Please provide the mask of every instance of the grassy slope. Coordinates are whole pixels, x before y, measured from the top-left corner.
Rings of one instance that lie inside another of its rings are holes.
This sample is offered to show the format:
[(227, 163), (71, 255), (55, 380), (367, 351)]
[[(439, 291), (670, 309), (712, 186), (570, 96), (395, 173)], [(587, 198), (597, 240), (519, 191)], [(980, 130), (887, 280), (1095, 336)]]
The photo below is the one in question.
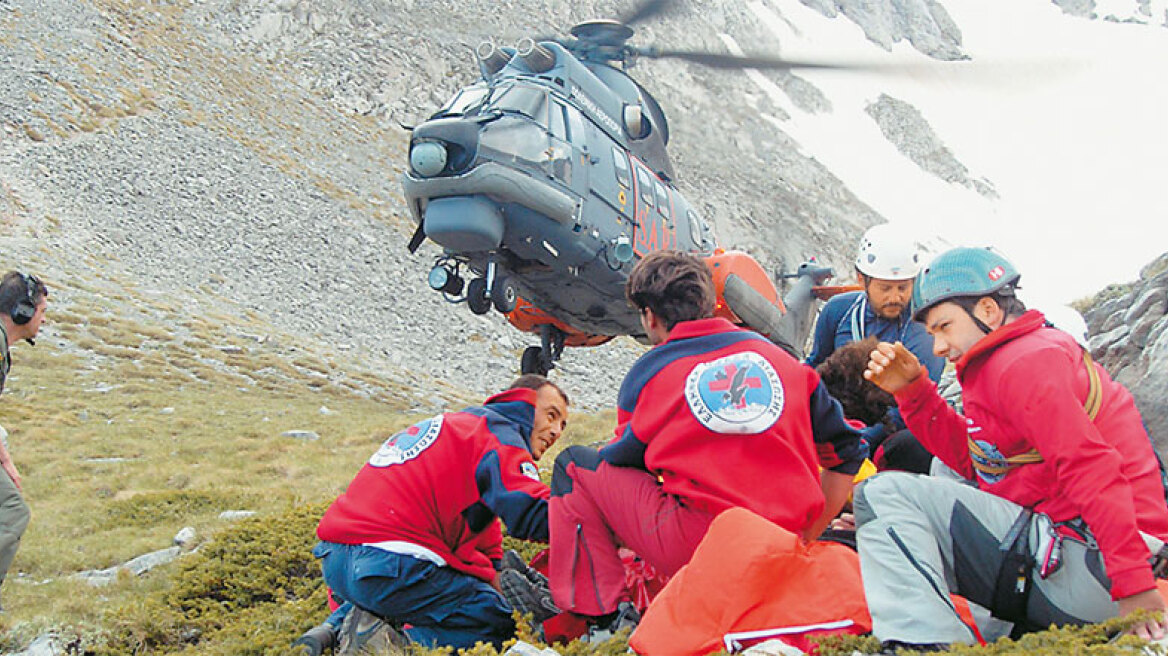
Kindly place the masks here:
[[(261, 321), (191, 316), (161, 303), (137, 299), (139, 311), (158, 314), (163, 323), (145, 323), (100, 305), (98, 290), (59, 282), (46, 333), (38, 347), (16, 346), (14, 373), (0, 407), (34, 516), (3, 592), (6, 612), (0, 625), (13, 647), (49, 626), (67, 627), (67, 632), (91, 634), (93, 628), (127, 620), (110, 614), (131, 600), (160, 595), (179, 563), (135, 579), (126, 577), (109, 588), (95, 589), (68, 576), (78, 571), (114, 566), (140, 554), (167, 547), (177, 530), (192, 525), (204, 539), (225, 528), (220, 511), (245, 508), (273, 518), (309, 503), (318, 510), (338, 493), (383, 438), (421, 417), (409, 411), (403, 392), (386, 386), (351, 362), (285, 346), (291, 338), (270, 337), (261, 344), (240, 334), (273, 334)], [(573, 417), (566, 441), (591, 441), (601, 436), (612, 417)], [(314, 430), (321, 438), (310, 442), (280, 435), (287, 430)], [(446, 390), (452, 408), (473, 402)], [(305, 545), (311, 541), (311, 525), (299, 533)], [(157, 327), (166, 324), (180, 326), (174, 331)], [(126, 458), (118, 463), (92, 459)]]
[[(276, 335), (261, 343), (238, 336), (243, 329), (274, 336), (257, 318), (228, 322), (208, 316), (193, 318), (163, 304), (139, 299), (138, 307), (182, 328), (168, 332), (100, 305), (110, 292), (59, 283), (52, 328), (37, 348), (17, 347), (15, 375), (0, 405), (34, 516), (4, 592), (5, 614), (0, 616), (0, 649), (17, 649), (50, 627), (97, 654), (282, 654), (293, 637), (324, 617), (324, 601), (318, 571), (308, 552), (318, 515), (386, 435), (420, 418), (408, 410), (405, 391), (380, 386), (354, 362), (279, 346), (291, 340)], [(136, 578), (125, 574), (108, 588), (93, 588), (68, 576), (80, 570), (112, 566), (140, 554), (166, 547), (180, 527), (195, 526), (203, 541), (196, 553)], [(1132, 653), (1094, 630), (1052, 632), (968, 653)], [(612, 412), (572, 417), (568, 435), (556, 448), (603, 439), (613, 420)], [(227, 509), (256, 509), (258, 517), (230, 525), (216, 518)], [(315, 430), (322, 438), (307, 442), (279, 435), (293, 429)], [(824, 653), (846, 655), (873, 643), (853, 640)], [(564, 654), (600, 653), (574, 643)], [(92, 458), (129, 458), (122, 462), (88, 462)], [(607, 651), (623, 654), (624, 646), (615, 642)], [(436, 380), (434, 390), (450, 395)]]

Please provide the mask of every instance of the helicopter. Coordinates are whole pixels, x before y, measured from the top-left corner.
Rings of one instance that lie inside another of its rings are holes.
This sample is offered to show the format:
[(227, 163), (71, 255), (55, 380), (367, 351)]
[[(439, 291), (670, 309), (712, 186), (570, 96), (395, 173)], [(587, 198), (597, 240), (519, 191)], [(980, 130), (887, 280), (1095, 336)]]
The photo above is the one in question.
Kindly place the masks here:
[(417, 225), (407, 249), (413, 254), (427, 238), (443, 248), (427, 275), (428, 285), (451, 303), (465, 302), (474, 315), (498, 310), (517, 329), (539, 335), (541, 345), (528, 347), (521, 357), (521, 372), (548, 374), (567, 346), (596, 346), (622, 334), (646, 341), (638, 313), (625, 302), (624, 285), (637, 260), (656, 249), (682, 250), (703, 257), (712, 270), (717, 290), (716, 314), (757, 331), (801, 359), (817, 299), (831, 294), (823, 285), (833, 272), (810, 261), (784, 277), (795, 280), (783, 299), (763, 267), (747, 253), (720, 249), (714, 227), (679, 193), (668, 152), (669, 126), (660, 104), (626, 72), (641, 58), (674, 58), (722, 68), (788, 68), (821, 65), (776, 59), (634, 46), (632, 24), (662, 11), (666, 0), (648, 0), (622, 20), (591, 20), (570, 28), (571, 38), (523, 38), (513, 47), (500, 47), (487, 40), (475, 50), (480, 79), (461, 89), (427, 120), (412, 128), (408, 170), (402, 177), (404, 196)]

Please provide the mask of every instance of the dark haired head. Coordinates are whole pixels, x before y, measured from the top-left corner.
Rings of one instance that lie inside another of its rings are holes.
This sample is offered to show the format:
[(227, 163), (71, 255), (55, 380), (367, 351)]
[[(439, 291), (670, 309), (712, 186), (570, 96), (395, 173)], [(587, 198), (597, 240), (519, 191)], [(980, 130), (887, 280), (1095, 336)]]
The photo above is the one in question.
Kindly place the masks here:
[(829, 393), (840, 402), (846, 418), (860, 421), (870, 426), (881, 422), (887, 411), (895, 402), (891, 394), (882, 390), (873, 383), (863, 378), (863, 372), (867, 367), (870, 355), (878, 343), (874, 337), (860, 341), (852, 342), (835, 350), (816, 370)]
[(663, 321), (668, 329), (680, 322), (712, 317), (715, 305), (715, 288), (711, 272), (705, 262), (696, 256), (677, 251), (656, 251), (643, 258), (634, 268), (626, 284), (626, 296), (629, 302), (639, 310), (650, 309)]
[(0, 313), (10, 314), (21, 301), (29, 298), (34, 306), (38, 305), (42, 299), (48, 295), (47, 287), (35, 276), (28, 276), (16, 271), (8, 271), (0, 281)]
[(524, 374), (515, 379), (507, 389), (529, 389), (537, 391), (546, 386), (551, 386), (558, 392), (563, 399), (566, 405), (570, 405), (570, 399), (564, 390), (556, 384), (545, 377), (538, 374), (528, 373), (530, 374)]
[(987, 297), (994, 301), (1003, 312), (1007, 319), (1016, 319), (1026, 312), (1026, 306), (1013, 292), (1013, 288), (1008, 288), (983, 296), (971, 296), (955, 297), (948, 300), (963, 308), (972, 317), (974, 309), (981, 298)]

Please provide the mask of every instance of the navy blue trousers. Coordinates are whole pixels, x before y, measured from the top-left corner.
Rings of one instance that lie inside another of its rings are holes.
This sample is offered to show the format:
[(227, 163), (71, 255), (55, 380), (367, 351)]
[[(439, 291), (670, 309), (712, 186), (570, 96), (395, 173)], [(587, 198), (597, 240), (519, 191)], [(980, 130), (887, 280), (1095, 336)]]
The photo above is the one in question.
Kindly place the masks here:
[(320, 559), (325, 582), (331, 588), (335, 600), (346, 602), (331, 615), (328, 622), (338, 627), (353, 604), (397, 625), (411, 625), (404, 632), (410, 640), (429, 647), (444, 646), (467, 648), (480, 641), (500, 647), (502, 642), (513, 637), (515, 628), (510, 606), (498, 591), (485, 581), (448, 567), (441, 567), (427, 561), (361, 545), (347, 545), (322, 541), (313, 549), (313, 555)]

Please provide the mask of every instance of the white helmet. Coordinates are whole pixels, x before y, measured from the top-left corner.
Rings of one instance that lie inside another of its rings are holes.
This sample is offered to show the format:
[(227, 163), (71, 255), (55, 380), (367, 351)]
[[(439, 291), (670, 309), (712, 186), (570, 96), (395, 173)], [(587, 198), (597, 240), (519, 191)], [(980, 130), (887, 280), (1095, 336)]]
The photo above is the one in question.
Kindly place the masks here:
[(1062, 330), (1072, 335), (1081, 347), (1088, 348), (1088, 327), (1082, 315), (1075, 309), (1068, 305), (1050, 305), (1048, 306), (1039, 306), (1045, 317), (1054, 327)]
[(890, 224), (881, 224), (869, 228), (861, 238), (855, 265), (856, 269), (867, 277), (894, 281), (914, 279), (921, 267), (921, 256), (911, 236), (895, 228)]

